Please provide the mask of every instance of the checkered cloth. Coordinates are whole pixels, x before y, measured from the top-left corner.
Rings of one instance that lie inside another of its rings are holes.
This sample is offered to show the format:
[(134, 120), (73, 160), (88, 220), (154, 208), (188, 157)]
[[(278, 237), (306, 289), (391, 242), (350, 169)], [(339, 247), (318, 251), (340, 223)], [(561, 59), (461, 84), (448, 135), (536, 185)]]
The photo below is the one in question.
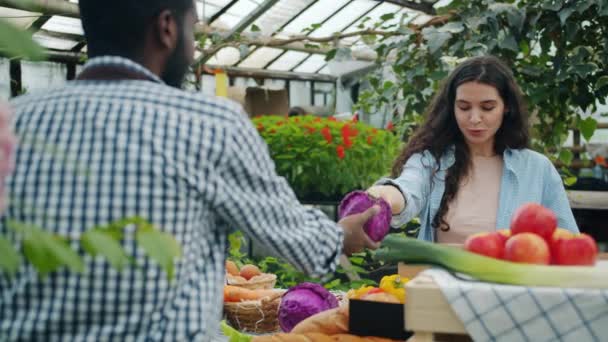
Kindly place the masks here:
[(6, 228), (6, 219), (30, 223), (67, 238), (74, 249), (83, 254), (78, 238), (87, 230), (126, 217), (141, 216), (176, 238), (182, 248), (182, 257), (176, 261), (174, 281), (169, 283), (161, 268), (147, 257), (136, 244), (133, 229), (127, 229), (123, 245), (128, 254), (134, 257), (137, 265), (118, 273), (104, 259), (85, 257), (87, 272), (81, 276), (61, 269), (41, 280), (31, 265), (24, 263), (14, 279), (0, 273), (0, 341), (209, 341), (219, 329), (222, 307), (227, 235), (234, 229), (240, 229), (255, 241), (312, 275), (324, 275), (334, 270), (341, 252), (343, 231), (320, 211), (302, 207), (285, 180), (277, 175), (266, 145), (243, 110), (235, 103), (169, 87), (144, 67), (124, 58), (101, 57), (89, 60), (83, 72), (95, 68), (122, 68), (140, 79), (74, 81), (61, 88), (38, 95), (34, 94), (15, 99), (15, 131), (19, 137), (15, 171), (7, 182), (11, 203), (0, 223), (0, 234), (7, 235), (19, 247), (19, 238)]
[(580, 289), (563, 289), (559, 288), (511, 286), (469, 281), (457, 278), (442, 269), (430, 269), (422, 273), (432, 277), (463, 324), (471, 337), (476, 341), (570, 341), (574, 342), (595, 341), (606, 341), (608, 337), (608, 290)]

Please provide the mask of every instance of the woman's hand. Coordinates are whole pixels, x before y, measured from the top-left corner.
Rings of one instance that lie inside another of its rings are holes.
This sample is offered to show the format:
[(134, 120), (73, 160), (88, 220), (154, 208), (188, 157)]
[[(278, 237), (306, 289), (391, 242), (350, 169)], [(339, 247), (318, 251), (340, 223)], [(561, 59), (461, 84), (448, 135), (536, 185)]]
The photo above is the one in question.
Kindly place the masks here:
[(381, 198), (388, 202), (391, 208), (392, 215), (397, 215), (403, 211), (406, 205), (404, 196), (398, 188), (394, 186), (390, 185), (377, 185), (371, 187), (367, 189), (367, 193), (372, 196), (377, 198)]

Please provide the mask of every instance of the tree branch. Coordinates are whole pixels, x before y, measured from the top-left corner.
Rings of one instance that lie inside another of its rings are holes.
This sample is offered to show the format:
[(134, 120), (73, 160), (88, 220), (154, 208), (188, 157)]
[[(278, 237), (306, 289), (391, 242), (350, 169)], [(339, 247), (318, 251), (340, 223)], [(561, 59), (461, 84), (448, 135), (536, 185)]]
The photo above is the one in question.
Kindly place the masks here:
[(421, 12), (432, 16), (436, 15), (436, 11), (433, 6), (435, 2), (430, 3), (428, 2), (420, 2), (422, 3), (412, 1), (404, 0), (384, 0), (388, 2)]
[[(313, 37), (305, 35), (296, 35), (285, 39), (268, 37), (251, 37), (251, 35), (241, 35), (239, 39), (230, 41), (231, 37), (227, 37), (222, 41), (217, 44), (205, 49), (199, 50), (204, 54), (210, 56), (216, 53), (223, 48), (230, 47), (238, 47), (242, 45), (260, 46), (269, 47), (286, 48), (304, 52), (315, 53), (326, 53), (332, 49), (322, 48), (306, 47), (306, 44), (314, 43), (319, 44), (328, 43), (342, 40), (347, 38), (371, 35), (387, 37), (404, 35), (397, 31), (385, 31), (370, 28), (347, 33), (337, 33), (330, 36), (322, 37)], [(455, 15), (451, 13), (444, 15), (434, 17), (422, 25), (417, 25), (411, 24), (407, 25), (416, 35), (420, 35), (422, 30), (427, 27), (442, 25), (448, 22)], [(201, 27), (198, 31), (203, 32), (216, 33), (223, 34), (215, 29), (208, 27)], [(294, 46), (294, 43), (307, 43), (303, 45)]]

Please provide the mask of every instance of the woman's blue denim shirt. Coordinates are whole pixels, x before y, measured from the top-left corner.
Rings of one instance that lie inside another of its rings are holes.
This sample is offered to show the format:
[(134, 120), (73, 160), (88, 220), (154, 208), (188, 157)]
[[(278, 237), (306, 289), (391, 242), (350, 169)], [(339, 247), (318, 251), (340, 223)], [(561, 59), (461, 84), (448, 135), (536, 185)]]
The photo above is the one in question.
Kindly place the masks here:
[[(496, 229), (508, 229), (513, 212), (521, 205), (528, 202), (536, 202), (552, 210), (558, 218), (558, 226), (574, 232), (579, 231), (573, 215), (561, 177), (551, 162), (546, 156), (528, 149), (507, 149), (503, 154), (503, 172), (501, 181), (497, 216)], [(418, 238), (427, 241), (435, 241), (435, 230), (432, 226), (432, 221), (439, 207), (445, 188), (445, 176), (448, 168), (452, 166), (455, 160), (454, 149), (450, 147), (441, 158), (439, 169), (435, 159), (429, 151), (412, 155), (406, 163), (400, 176), (395, 179), (385, 178), (380, 180), (375, 184), (391, 184), (397, 186), (404, 195), (406, 202), (406, 208), (399, 214), (393, 216), (391, 226), (398, 227), (408, 222), (416, 216), (420, 219), (421, 226)], [(431, 175), (435, 169), (436, 173), (431, 180)]]

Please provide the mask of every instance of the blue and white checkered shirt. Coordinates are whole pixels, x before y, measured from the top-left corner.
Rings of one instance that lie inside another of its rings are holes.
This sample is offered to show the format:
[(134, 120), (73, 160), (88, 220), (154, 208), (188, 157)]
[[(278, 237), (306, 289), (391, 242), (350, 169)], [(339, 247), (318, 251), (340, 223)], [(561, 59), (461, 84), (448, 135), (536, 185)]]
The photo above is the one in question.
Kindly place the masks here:
[(135, 242), (132, 232), (125, 234), (124, 246), (128, 254), (135, 257), (137, 266), (118, 272), (103, 259), (85, 257), (87, 271), (81, 276), (61, 269), (41, 281), (31, 265), (24, 263), (14, 279), (0, 273), (0, 340), (89, 341), (207, 341), (217, 332), (222, 310), (222, 294), (227, 236), (233, 229), (241, 229), (256, 242), (262, 244), (310, 275), (324, 275), (334, 270), (341, 252), (343, 233), (336, 224), (319, 211), (301, 206), (286, 181), (277, 175), (266, 146), (242, 109), (234, 103), (168, 87), (142, 66), (123, 58), (102, 57), (89, 60), (84, 70), (101, 66), (117, 66), (145, 76), (146, 80), (80, 80), (41, 95), (30, 95), (15, 100), (15, 131), (21, 142), (16, 154), (16, 168), (7, 185), (12, 202), (0, 227), (0, 233), (7, 234), (6, 218), (37, 225), (69, 239), (73, 248), (81, 252), (77, 239), (88, 229), (126, 217), (141, 216), (174, 236), (182, 246), (182, 257), (176, 261), (175, 278), (170, 284), (158, 264), (146, 258)]

